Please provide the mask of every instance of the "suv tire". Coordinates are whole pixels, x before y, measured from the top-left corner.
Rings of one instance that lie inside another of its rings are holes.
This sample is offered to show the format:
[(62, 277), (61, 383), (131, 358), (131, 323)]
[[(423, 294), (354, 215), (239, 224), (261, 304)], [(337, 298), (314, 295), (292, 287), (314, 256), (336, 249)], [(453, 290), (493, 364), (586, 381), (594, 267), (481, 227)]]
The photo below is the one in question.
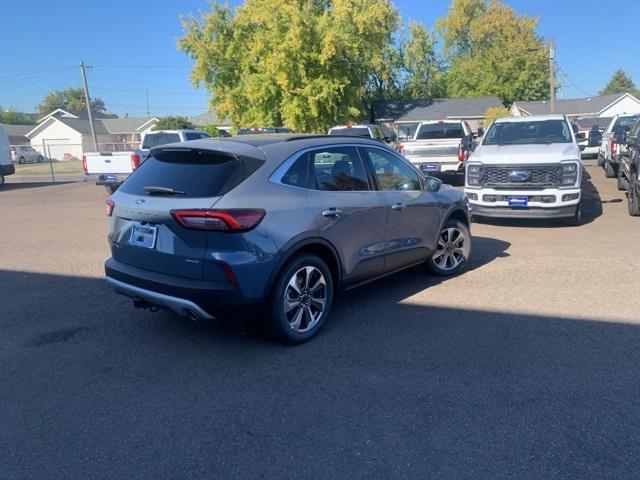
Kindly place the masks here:
[(24, 164), (25, 163), (25, 159), (24, 157), (20, 157), (18, 160), (19, 165), (20, 164)]
[(628, 209), (629, 215), (634, 216), (640, 216), (640, 201), (637, 189), (638, 189), (638, 174), (634, 172), (631, 176), (631, 180), (630, 180), (627, 194), (628, 200)]
[(617, 171), (609, 161), (607, 161), (602, 165), (604, 165), (605, 175), (606, 178), (615, 178), (616, 176)]
[(452, 276), (458, 274), (466, 265), (470, 257), (472, 245), (472, 237), (468, 226), (459, 220), (450, 218), (445, 222), (440, 231), (438, 237), (438, 245), (436, 251), (426, 261), (427, 268), (433, 273), (439, 276)]
[(303, 254), (292, 257), (283, 267), (276, 278), (272, 292), (267, 318), (268, 327), (273, 335), (281, 341), (292, 344), (298, 344), (308, 341), (320, 330), (331, 310), (334, 291), (333, 280), (329, 268), (321, 258), (310, 254)]
[(38, 156), (37, 159), (37, 163), (42, 163), (44, 160), (45, 159), (41, 156)]

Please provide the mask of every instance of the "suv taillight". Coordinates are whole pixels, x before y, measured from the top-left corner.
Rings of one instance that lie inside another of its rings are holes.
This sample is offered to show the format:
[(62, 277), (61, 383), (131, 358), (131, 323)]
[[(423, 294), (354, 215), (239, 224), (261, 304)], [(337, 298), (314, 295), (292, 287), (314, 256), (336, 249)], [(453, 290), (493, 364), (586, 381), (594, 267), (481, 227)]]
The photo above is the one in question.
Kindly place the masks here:
[(463, 162), (465, 159), (465, 152), (463, 148), (462, 144), (460, 144), (458, 150), (458, 160), (459, 162)]
[(89, 173), (88, 172), (86, 156), (84, 154), (82, 157), (82, 167), (85, 174)]
[(137, 154), (131, 154), (131, 158), (130, 156), (131, 162), (131, 167), (134, 172), (140, 165), (141, 161), (141, 160), (139, 155)]
[(612, 156), (616, 154), (617, 148), (617, 143), (616, 145), (614, 138), (610, 139), (610, 152)]
[(259, 209), (227, 209), (223, 210), (207, 209), (196, 209), (194, 210), (172, 210), (171, 214), (176, 221), (185, 228), (200, 230), (227, 232), (231, 233), (248, 231), (256, 227), (262, 220), (266, 214), (265, 210)]

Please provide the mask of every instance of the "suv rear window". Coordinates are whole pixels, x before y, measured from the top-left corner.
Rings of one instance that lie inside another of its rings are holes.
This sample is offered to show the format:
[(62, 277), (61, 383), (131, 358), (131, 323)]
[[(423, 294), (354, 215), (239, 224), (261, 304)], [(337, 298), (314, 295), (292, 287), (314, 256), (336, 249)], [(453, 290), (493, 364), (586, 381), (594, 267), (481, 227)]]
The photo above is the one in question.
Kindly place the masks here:
[(425, 124), (421, 125), (418, 130), (416, 140), (440, 139), (461, 139), (464, 135), (462, 124), (458, 123), (444, 123)]
[(180, 137), (178, 133), (152, 133), (145, 135), (143, 144), (141, 148), (145, 149), (149, 149), (153, 147), (167, 144), (172, 143), (180, 142)]
[(144, 187), (161, 187), (175, 190), (185, 194), (179, 194), (180, 198), (213, 197), (223, 195), (241, 183), (259, 168), (265, 162), (261, 160), (249, 157), (239, 157), (223, 152), (216, 152), (204, 150), (185, 149), (164, 151), (158, 152), (148, 158), (123, 184), (119, 189), (125, 193), (144, 196), (148, 194)]

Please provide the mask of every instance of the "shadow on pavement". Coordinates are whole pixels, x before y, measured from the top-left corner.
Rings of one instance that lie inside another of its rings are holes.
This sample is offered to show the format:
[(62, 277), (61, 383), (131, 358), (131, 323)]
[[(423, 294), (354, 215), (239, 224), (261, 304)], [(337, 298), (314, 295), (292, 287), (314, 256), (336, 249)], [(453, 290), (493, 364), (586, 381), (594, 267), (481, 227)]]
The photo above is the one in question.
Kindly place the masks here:
[(577, 478), (636, 478), (639, 462), (640, 403), (638, 397), (640, 354), (640, 330), (637, 325), (574, 318), (398, 303), (415, 289), (400, 282), (384, 282), (358, 295), (358, 301), (340, 302), (322, 333), (312, 341), (295, 349), (272, 343), (230, 322), (193, 323), (171, 314), (153, 314), (133, 310), (127, 300), (113, 294), (101, 279), (0, 270), (3, 292), (0, 348), (1, 370), (0, 448), (4, 478), (89, 478), (98, 471), (105, 478), (127, 478), (133, 472), (144, 478), (178, 478), (188, 471), (191, 478)]
[(0, 187), (0, 194), (4, 191), (11, 191), (27, 189), (34, 188), (39, 188), (53, 186), (57, 186), (64, 185), (72, 183), (79, 183), (72, 181), (61, 181), (57, 182), (45, 181), (40, 182), (18, 182), (6, 183)]

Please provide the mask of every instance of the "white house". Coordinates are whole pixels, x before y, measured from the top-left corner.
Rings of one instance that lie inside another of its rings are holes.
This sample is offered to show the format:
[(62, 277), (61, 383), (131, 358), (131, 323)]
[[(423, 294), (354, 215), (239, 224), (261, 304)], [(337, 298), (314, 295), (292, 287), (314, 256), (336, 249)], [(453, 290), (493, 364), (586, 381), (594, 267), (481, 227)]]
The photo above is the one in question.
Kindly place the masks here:
[[(80, 158), (86, 152), (95, 150), (90, 127), (86, 112), (77, 112), (59, 109), (42, 118), (36, 126), (26, 134), (34, 148), (43, 151), (45, 155), (51, 158), (61, 160), (68, 158)], [(98, 151), (126, 150), (138, 146), (144, 132), (153, 128), (159, 119), (152, 117), (136, 117), (112, 118), (98, 112), (94, 114), (94, 125), (98, 142)]]
[[(555, 101), (554, 112), (567, 115), (568, 119), (575, 120), (582, 118), (605, 117), (612, 117), (618, 114), (627, 113), (640, 113), (640, 100), (634, 96), (628, 93), (622, 93), (620, 94), (604, 95), (585, 98), (571, 99), (559, 99)], [(515, 101), (510, 109), (513, 116), (526, 116), (550, 113), (550, 106), (548, 101), (545, 100), (541, 101)]]

